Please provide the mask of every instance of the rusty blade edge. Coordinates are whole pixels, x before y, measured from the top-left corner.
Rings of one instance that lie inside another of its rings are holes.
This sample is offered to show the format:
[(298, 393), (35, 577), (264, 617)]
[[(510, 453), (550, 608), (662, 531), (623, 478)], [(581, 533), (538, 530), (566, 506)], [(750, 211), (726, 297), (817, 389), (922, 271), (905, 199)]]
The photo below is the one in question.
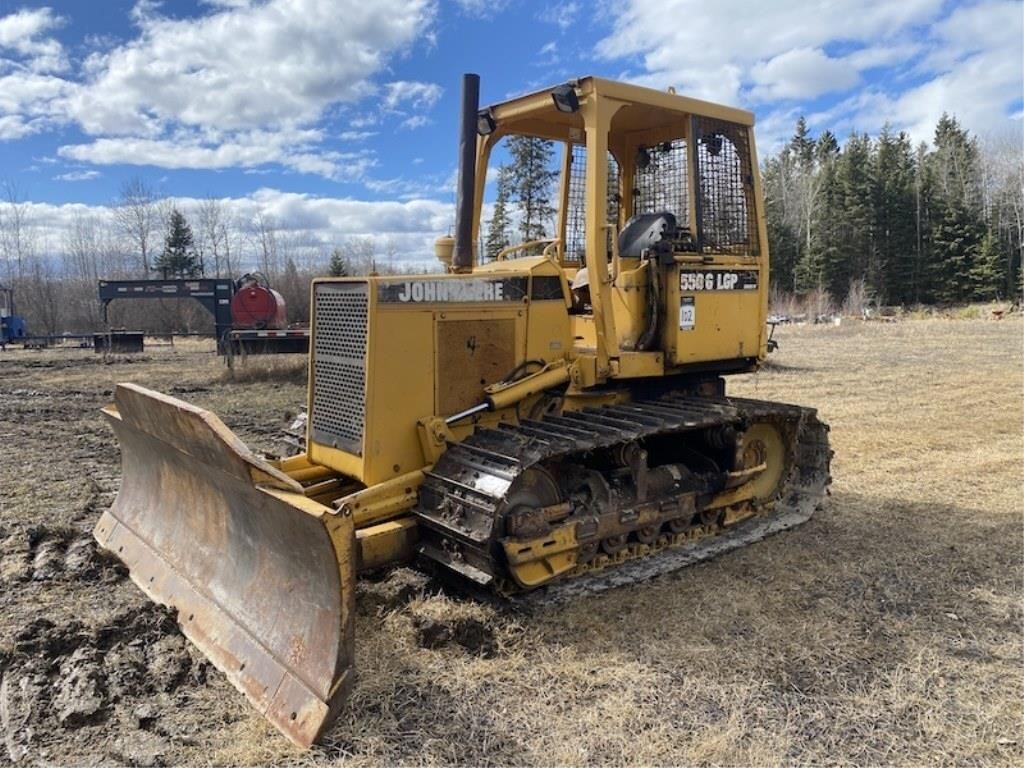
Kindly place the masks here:
[[(331, 703), (322, 699), (297, 677), (225, 610), (199, 591), (152, 547), (108, 510), (96, 525), (93, 535), (101, 547), (110, 552), (127, 566), (132, 580), (151, 600), (175, 610), (181, 630), (275, 728), (301, 749), (313, 744), (332, 715)], [(351, 680), (351, 670), (346, 670), (339, 680), (331, 699), (342, 700)]]

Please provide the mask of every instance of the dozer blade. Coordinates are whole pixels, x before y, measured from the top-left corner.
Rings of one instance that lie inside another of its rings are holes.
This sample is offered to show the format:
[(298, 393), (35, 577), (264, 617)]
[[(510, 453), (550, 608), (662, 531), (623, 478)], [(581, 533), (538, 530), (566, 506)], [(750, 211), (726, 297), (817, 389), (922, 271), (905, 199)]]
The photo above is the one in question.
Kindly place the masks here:
[(132, 580), (154, 601), (173, 607), (183, 631), (271, 723), (299, 747), (314, 743), (344, 701), (353, 678), (354, 537), (351, 519), (305, 497), (298, 482), (256, 457), (213, 413), (130, 383), (117, 386), (114, 405), (103, 409), (121, 443), (123, 476), (118, 497), (94, 529), (97, 542), (127, 564)]

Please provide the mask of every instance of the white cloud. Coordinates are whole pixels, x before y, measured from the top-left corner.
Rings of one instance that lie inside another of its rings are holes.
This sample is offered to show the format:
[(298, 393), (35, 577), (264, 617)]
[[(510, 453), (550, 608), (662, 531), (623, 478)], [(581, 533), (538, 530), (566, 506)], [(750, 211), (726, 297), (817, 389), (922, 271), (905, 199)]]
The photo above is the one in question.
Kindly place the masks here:
[(24, 9), (0, 18), (0, 141), (15, 140), (50, 128), (66, 119), (63, 100), (71, 91), (71, 84), (56, 75), (69, 66), (61, 43), (47, 33), (63, 25), (63, 20), (47, 8)]
[[(373, 82), (390, 60), (428, 33), (436, 12), (436, 0), (336, 0), (269, 0), (257, 3), (234, 0), (207, 0), (205, 14), (196, 18), (169, 18), (161, 14), (160, 3), (139, 0), (131, 13), (140, 31), (135, 39), (97, 50), (84, 58), (74, 80), (45, 75), (40, 65), (28, 72), (24, 65), (0, 78), (0, 139), (14, 139), (63, 123), (75, 122), (93, 140), (60, 148), (61, 156), (96, 164), (126, 163), (177, 168), (254, 168), (272, 162), (296, 171), (340, 179), (357, 178), (373, 159), (324, 150), (325, 133), (319, 128), (330, 106), (358, 101), (378, 88)], [(19, 12), (0, 19), (0, 52), (8, 48), (39, 61), (64, 55), (58, 41), (41, 36), (62, 21), (48, 10)], [(385, 88), (385, 98), (410, 110), (428, 110), (443, 92), (431, 83), (395, 82)]]
[(890, 44), (881, 44), (860, 49), (844, 57), (844, 60), (858, 72), (865, 72), (877, 68), (903, 64), (914, 61), (923, 49), (922, 44), (909, 41), (896, 41)]
[[(430, 110), (443, 95), (443, 89), (439, 84), (414, 81), (396, 81), (388, 83), (384, 86), (379, 118), (373, 120), (384, 119), (393, 122), (397, 120), (399, 130), (414, 130), (428, 125), (433, 121), (422, 112)], [(353, 120), (349, 123), (354, 126), (357, 122)]]
[(62, 103), (73, 86), (59, 77), (21, 70), (0, 77), (0, 140), (17, 139), (52, 127), (67, 120)]
[(941, 112), (955, 113), (968, 128), (980, 133), (1018, 107), (1024, 87), (1021, 3), (1016, 0), (983, 0), (951, 8), (941, 0), (835, 0), (811, 8), (802, 0), (774, 0), (770, 4), (748, 0), (721, 0), (713, 5), (689, 0), (629, 0), (609, 8), (611, 31), (596, 47), (603, 58), (627, 62), (626, 78), (657, 88), (675, 85), (681, 93), (730, 104), (763, 105), (759, 131), (777, 141), (782, 122), (803, 111), (824, 95), (842, 96), (861, 83), (868, 83), (826, 111), (811, 115), (811, 123), (842, 133), (849, 129), (876, 131), (887, 120), (897, 129), (910, 130), (915, 139), (928, 139)]
[(561, 60), (559, 52), (559, 44), (554, 41), (550, 41), (542, 46), (537, 52), (532, 62), (533, 66), (543, 68), (547, 70), (557, 66)]
[(849, 62), (829, 57), (819, 48), (796, 48), (776, 56), (765, 62), (755, 64), (751, 69), (751, 79), (755, 85), (750, 94), (756, 101), (767, 101), (775, 99), (813, 98), (823, 93), (847, 90), (857, 84), (859, 77), (857, 72)]
[(510, 0), (456, 0), (456, 3), (464, 14), (473, 17), (486, 19), (494, 16), (503, 11), (508, 4)]
[[(1024, 49), (1024, 13), (1021, 3), (1014, 0), (995, 0), (957, 8), (946, 18), (934, 26), (933, 35), (940, 44), (933, 49), (926, 63), (939, 68), (952, 67), (965, 55), (970, 55), (997, 52), (1017, 52), (1015, 63), (1019, 74), (1024, 64), (1021, 53)], [(1018, 90), (1017, 97), (1021, 98), (1024, 94)]]
[(443, 196), (453, 199), (457, 176), (457, 168), (446, 172), (428, 174), (412, 179), (402, 177), (386, 179), (365, 179), (365, 186), (373, 192), (390, 195), (399, 200), (412, 200), (438, 197)]
[(165, 168), (190, 169), (258, 168), (270, 164), (277, 164), (299, 172), (316, 174), (341, 181), (358, 180), (375, 162), (368, 152), (346, 153), (315, 150), (322, 134), (314, 130), (294, 130), (234, 132), (225, 137), (216, 134), (206, 139), (201, 132), (182, 130), (170, 138), (103, 137), (86, 144), (65, 145), (58, 149), (58, 154), (64, 158), (101, 165), (152, 165)]
[[(126, 163), (174, 168), (255, 168), (271, 162), (292, 170), (337, 179), (357, 179), (373, 159), (324, 150), (325, 133), (319, 129), (330, 106), (360, 101), (380, 87), (373, 82), (394, 56), (404, 54), (415, 41), (428, 37), (436, 12), (436, 0), (265, 0), (205, 0), (202, 16), (170, 19), (155, 0), (137, 0), (131, 12), (139, 34), (128, 42), (94, 39), (97, 49), (85, 56), (72, 80), (53, 75), (68, 64), (61, 44), (47, 33), (64, 22), (49, 9), (25, 10), (0, 18), (0, 56), (11, 51), (19, 60), (0, 59), (0, 140), (17, 139), (61, 124), (76, 123), (93, 140), (60, 148), (63, 157), (99, 164)], [(422, 113), (435, 104), (444, 91), (434, 83), (396, 81), (383, 86), (382, 104), (412, 128), (425, 123)], [(341, 140), (358, 140), (367, 136), (346, 131)]]
[[(325, 254), (333, 247), (351, 237), (366, 238), (376, 243), (378, 255), (383, 255), (386, 243), (397, 247), (396, 261), (404, 265), (436, 270), (438, 265), (433, 253), (433, 241), (449, 230), (454, 208), (449, 204), (423, 199), (375, 202), (300, 194), (263, 187), (247, 197), (220, 199), (227, 219), (233, 222), (240, 235), (245, 235), (246, 224), (259, 215), (294, 242), (303, 244), (305, 250)], [(110, 221), (110, 207), (74, 203), (59, 205), (30, 202), (26, 204), (26, 219), (44, 252), (58, 254), (66, 237), (83, 217), (91, 217), (99, 221)], [(243, 236), (239, 240), (237, 258), (241, 270), (247, 268), (246, 260), (251, 258), (253, 266), (257, 263), (255, 246)], [(190, 219), (203, 201), (197, 198), (180, 197), (170, 200)]]
[(328, 104), (357, 100), (373, 89), (370, 78), (382, 69), (390, 54), (412, 43), (432, 20), (434, 7), (430, 0), (390, 0), (330, 2), (315, 0), (273, 0), (265, 4), (220, 10), (195, 20), (143, 16), (139, 38), (109, 52), (91, 56), (86, 65), (92, 77), (68, 106), (89, 133), (114, 134), (158, 130), (169, 123), (239, 130), (306, 124), (320, 118)]
[(35, 121), (25, 119), (20, 115), (0, 115), (0, 140), (16, 140), (32, 134), (40, 130)]
[(62, 26), (63, 20), (47, 7), (37, 9), (24, 9), (0, 18), (0, 53), (8, 52), (18, 56), (20, 65), (34, 72), (54, 72), (64, 70), (68, 64), (62, 45), (54, 38), (44, 34)]
[(351, 130), (349, 131), (344, 131), (336, 135), (339, 140), (357, 142), (364, 141), (377, 135), (377, 131), (367, 131)]
[(547, 6), (539, 15), (540, 20), (555, 25), (564, 33), (572, 26), (586, 20), (582, 17), (580, 4), (574, 0), (567, 1)]
[(101, 172), (94, 170), (79, 170), (57, 175), (52, 178), (56, 180), (72, 182), (92, 180), (101, 176)]
[[(742, 87), (751, 85), (754, 66), (796, 49), (821, 49), (833, 40), (866, 48), (885, 43), (899, 30), (933, 19), (941, 9), (943, 0), (906, 0), (897, 4), (886, 0), (836, 0), (811, 11), (803, 0), (777, 0), (767, 3), (744, 0), (721, 0), (713, 5), (689, 0), (629, 0), (613, 13), (611, 24), (614, 31), (598, 43), (598, 53), (607, 58), (629, 58), (641, 62), (644, 72), (633, 78), (660, 88), (674, 84), (681, 92), (728, 103), (739, 103)], [(794, 87), (787, 82), (778, 79), (772, 87), (789, 93)], [(682, 23), (667, 23), (674, 18)]]
[(443, 89), (439, 84), (413, 81), (396, 81), (385, 84), (383, 105), (390, 110), (397, 110), (405, 104), (414, 109), (429, 109), (433, 107), (443, 94)]
[(431, 122), (430, 118), (422, 115), (416, 115), (405, 119), (401, 122), (399, 128), (407, 130), (414, 130), (430, 124)]
[(983, 136), (1006, 128), (1024, 92), (1024, 42), (1018, 32), (1024, 20), (1019, 2), (983, 2), (973, 6), (957, 9), (947, 18), (934, 26), (928, 39), (928, 56), (916, 63), (914, 70), (918, 82), (898, 90), (887, 89), (880, 85), (865, 90), (813, 117), (813, 121), (823, 125), (834, 125), (842, 133), (850, 130), (873, 131), (885, 123), (908, 132), (915, 142), (932, 140), (936, 123), (943, 112), (955, 114), (963, 125)]

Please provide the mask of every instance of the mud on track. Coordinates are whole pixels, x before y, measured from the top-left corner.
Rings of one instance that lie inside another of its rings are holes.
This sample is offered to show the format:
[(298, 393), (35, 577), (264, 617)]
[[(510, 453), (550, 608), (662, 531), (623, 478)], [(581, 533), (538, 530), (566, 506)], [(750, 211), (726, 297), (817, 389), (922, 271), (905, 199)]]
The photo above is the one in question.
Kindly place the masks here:
[(1024, 757), (1022, 690), (1022, 425), (1020, 320), (928, 321), (818, 328), (779, 328), (780, 350), (765, 371), (732, 384), (735, 394), (815, 405), (832, 428), (834, 484), (830, 504), (805, 526), (683, 571), (567, 604), (511, 611), (444, 593), (415, 571), (403, 569), (361, 580), (357, 596), (357, 684), (349, 706), (318, 748), (303, 755), (278, 736), (182, 638), (170, 613), (147, 603), (118, 566), (96, 554), (89, 532), (118, 487), (119, 449), (98, 413), (118, 381), (133, 380), (211, 409), (256, 450), (269, 450), (305, 396), (300, 361), (276, 361), (231, 383), (211, 352), (193, 343), (105, 361), (88, 351), (6, 352), (0, 361), (0, 764), (147, 765), (269, 764), (372, 765), (401, 763), (522, 764), (1018, 764)]

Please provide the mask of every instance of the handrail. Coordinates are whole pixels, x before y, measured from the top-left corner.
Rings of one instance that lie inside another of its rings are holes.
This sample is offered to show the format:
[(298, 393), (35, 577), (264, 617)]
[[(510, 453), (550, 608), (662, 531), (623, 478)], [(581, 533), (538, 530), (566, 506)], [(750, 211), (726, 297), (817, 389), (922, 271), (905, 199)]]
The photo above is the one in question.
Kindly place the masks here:
[(503, 261), (508, 254), (520, 250), (544, 244), (548, 244), (545, 249), (544, 255), (547, 255), (547, 250), (552, 246), (556, 246), (560, 242), (560, 238), (543, 238), (538, 240), (529, 241), (508, 246), (497, 253), (495, 257), (495, 261)]

